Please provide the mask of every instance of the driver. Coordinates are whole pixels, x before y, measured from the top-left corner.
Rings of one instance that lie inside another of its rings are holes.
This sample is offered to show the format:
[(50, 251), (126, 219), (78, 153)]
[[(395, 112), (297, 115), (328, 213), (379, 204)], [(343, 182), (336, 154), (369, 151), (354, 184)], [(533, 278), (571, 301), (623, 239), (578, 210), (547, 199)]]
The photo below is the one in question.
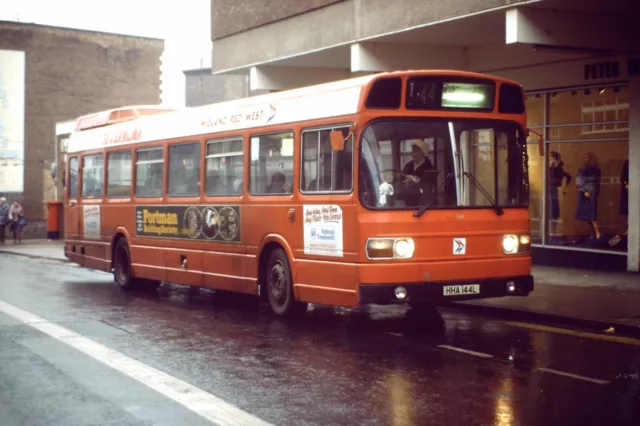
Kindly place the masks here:
[(428, 151), (426, 142), (423, 140), (418, 140), (412, 144), (412, 160), (405, 164), (402, 170), (402, 182), (405, 187), (403, 197), (407, 206), (417, 206), (421, 204), (421, 199), (429, 192), (430, 174), (433, 169), (432, 163), (427, 156)]
[(428, 178), (428, 172), (432, 171), (433, 167), (427, 155), (427, 144), (422, 140), (418, 140), (412, 144), (412, 160), (405, 164), (402, 170), (403, 183), (418, 183), (426, 181)]

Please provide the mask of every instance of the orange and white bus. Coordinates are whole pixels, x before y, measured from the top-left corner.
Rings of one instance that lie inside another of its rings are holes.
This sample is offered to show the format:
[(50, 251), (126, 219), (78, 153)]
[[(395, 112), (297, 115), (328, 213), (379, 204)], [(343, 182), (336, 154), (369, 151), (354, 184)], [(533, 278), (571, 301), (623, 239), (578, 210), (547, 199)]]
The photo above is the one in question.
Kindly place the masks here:
[(116, 283), (123, 288), (165, 281), (259, 296), (268, 301), (276, 314), (286, 315), (306, 309), (308, 303), (351, 307), (368, 304), (408, 303), (417, 306), (488, 297), (526, 296), (534, 289), (531, 275), (527, 131), (523, 90), (517, 83), (481, 74), (452, 71), (411, 71), (378, 74), (207, 106), (175, 110), (141, 106), (120, 108), (80, 117), (68, 143), (65, 202), (65, 256), (79, 265), (114, 273)]

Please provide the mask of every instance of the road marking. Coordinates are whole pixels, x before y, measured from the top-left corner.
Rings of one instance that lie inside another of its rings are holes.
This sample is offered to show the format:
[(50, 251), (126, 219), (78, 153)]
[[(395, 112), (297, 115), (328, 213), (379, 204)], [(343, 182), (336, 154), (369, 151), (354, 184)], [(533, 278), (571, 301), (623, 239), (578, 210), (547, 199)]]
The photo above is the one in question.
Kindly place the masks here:
[(215, 424), (222, 426), (271, 426), (271, 424), (242, 410), (203, 390), (94, 341), (81, 335), (0, 300), (0, 311), (87, 355), (96, 360), (136, 380)]
[(439, 348), (441, 348), (459, 352), (479, 357), (484, 358), (490, 358), (494, 357), (492, 355), (460, 348), (448, 345), (438, 345)]
[(635, 338), (627, 337), (606, 335), (588, 332), (584, 332), (567, 329), (553, 327), (535, 324), (531, 324), (519, 322), (506, 322), (507, 324), (518, 327), (561, 334), (572, 335), (578, 337), (594, 339), (598, 340), (609, 341), (626, 344), (640, 346), (640, 340)]
[(400, 337), (404, 336), (403, 334), (394, 332), (385, 332), (385, 334), (394, 335), (392, 336)]
[(553, 369), (547, 368), (537, 368), (538, 371), (549, 373), (581, 380), (603, 385), (609, 384), (610, 382), (605, 380), (597, 379), (571, 373), (569, 373)]

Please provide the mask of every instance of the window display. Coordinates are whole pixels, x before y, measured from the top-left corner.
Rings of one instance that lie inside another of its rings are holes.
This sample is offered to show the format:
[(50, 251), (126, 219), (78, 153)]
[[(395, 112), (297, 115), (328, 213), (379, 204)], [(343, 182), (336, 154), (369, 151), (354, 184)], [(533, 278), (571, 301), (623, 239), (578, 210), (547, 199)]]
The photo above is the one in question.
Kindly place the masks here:
[(537, 216), (535, 194), (543, 192), (544, 207), (539, 210), (544, 213), (543, 228), (539, 234), (544, 234), (543, 245), (560, 245), (577, 249), (586, 248), (590, 249), (626, 251), (626, 243), (628, 200), (628, 87), (594, 88), (530, 94), (527, 100), (530, 127), (546, 136), (546, 155), (542, 161), (543, 166), (540, 174), (535, 173), (540, 169), (537, 163), (542, 159), (532, 155), (533, 144), (530, 148), (531, 213), (533, 242), (541, 220)]

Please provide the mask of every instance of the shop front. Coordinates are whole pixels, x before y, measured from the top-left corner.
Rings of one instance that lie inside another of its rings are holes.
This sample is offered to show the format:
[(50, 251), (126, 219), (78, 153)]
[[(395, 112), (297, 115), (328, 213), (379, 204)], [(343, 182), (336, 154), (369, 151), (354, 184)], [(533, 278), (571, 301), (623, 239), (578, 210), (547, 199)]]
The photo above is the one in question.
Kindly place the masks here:
[[(613, 60), (584, 60), (552, 65), (537, 66), (520, 70), (511, 78), (517, 78), (525, 86), (529, 128), (544, 136), (545, 143), (545, 155), (541, 157), (533, 134), (529, 151), (531, 224), (534, 247), (534, 260), (544, 264), (626, 270), (628, 265), (629, 237), (629, 226), (638, 227), (639, 217), (629, 221), (630, 145), (630, 129), (632, 105), (640, 103), (640, 99), (631, 99), (631, 81), (636, 85), (638, 60), (634, 58), (617, 58)], [(513, 73), (506, 71), (499, 73), (506, 76)]]

